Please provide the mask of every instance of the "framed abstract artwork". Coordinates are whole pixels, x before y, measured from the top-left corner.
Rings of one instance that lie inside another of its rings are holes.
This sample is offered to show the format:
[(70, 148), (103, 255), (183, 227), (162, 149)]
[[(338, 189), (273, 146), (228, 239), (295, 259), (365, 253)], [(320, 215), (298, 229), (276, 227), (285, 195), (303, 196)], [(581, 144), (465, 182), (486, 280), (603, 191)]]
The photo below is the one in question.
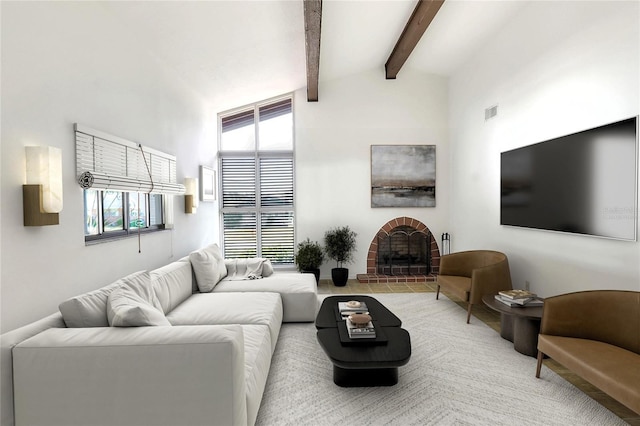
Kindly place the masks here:
[(216, 179), (215, 170), (205, 166), (200, 166), (200, 199), (204, 202), (215, 201), (216, 197)]
[(382, 207), (435, 207), (436, 203), (436, 145), (371, 145), (371, 207), (375, 208)]

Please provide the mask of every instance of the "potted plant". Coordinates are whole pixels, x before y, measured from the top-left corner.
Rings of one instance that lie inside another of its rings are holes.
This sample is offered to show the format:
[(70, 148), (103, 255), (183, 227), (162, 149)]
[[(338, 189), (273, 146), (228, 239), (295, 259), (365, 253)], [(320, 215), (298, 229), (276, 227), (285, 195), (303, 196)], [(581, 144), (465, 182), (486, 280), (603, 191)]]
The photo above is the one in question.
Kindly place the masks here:
[(335, 286), (343, 286), (347, 283), (349, 271), (343, 265), (352, 261), (355, 247), (357, 234), (350, 230), (349, 226), (335, 228), (326, 232), (324, 240), (325, 244), (325, 250), (328, 257), (336, 261), (336, 268), (332, 268), (332, 279)]
[(320, 267), (324, 260), (324, 254), (322, 248), (318, 243), (308, 238), (297, 245), (297, 252), (295, 256), (295, 262), (300, 272), (310, 272), (314, 274), (316, 278), (316, 283), (318, 283), (320, 274)]

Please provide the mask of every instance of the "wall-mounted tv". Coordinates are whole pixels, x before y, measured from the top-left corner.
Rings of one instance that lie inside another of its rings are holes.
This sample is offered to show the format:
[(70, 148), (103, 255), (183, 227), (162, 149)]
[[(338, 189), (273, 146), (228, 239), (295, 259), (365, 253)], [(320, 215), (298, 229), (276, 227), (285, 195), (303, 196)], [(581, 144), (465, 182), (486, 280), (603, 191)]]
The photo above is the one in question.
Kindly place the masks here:
[(501, 153), (501, 224), (506, 225), (635, 241), (637, 237), (638, 209), (637, 187), (638, 177), (638, 116), (628, 119)]

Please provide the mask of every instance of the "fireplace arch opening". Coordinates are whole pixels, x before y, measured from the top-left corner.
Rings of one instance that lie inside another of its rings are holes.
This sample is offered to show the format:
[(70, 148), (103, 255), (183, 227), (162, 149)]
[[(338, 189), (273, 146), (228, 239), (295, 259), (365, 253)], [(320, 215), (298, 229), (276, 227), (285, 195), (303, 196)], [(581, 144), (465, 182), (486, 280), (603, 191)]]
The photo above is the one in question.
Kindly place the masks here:
[(370, 283), (403, 282), (432, 282), (436, 280), (440, 259), (440, 251), (435, 238), (427, 226), (416, 219), (405, 217), (399, 217), (389, 221), (379, 229), (372, 240), (367, 257), (367, 274), (357, 274), (358, 282)]

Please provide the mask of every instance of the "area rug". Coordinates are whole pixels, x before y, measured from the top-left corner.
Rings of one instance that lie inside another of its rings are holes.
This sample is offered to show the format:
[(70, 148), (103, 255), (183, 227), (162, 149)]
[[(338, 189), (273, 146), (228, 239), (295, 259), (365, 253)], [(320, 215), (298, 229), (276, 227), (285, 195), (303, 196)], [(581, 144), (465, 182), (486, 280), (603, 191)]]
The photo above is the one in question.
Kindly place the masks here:
[(540, 380), (535, 378), (536, 360), (515, 351), (511, 342), (502, 339), (498, 333), (473, 316), (470, 324), (466, 324), (466, 311), (442, 295), (436, 301), (433, 293), (396, 294), (372, 294), (399, 317), (412, 339), (412, 355), (408, 364), (399, 368), (399, 383), (393, 387), (345, 388), (336, 386), (332, 379), (332, 365), (317, 342), (314, 324), (283, 324), (256, 424), (260, 426), (285, 425), (518, 425), (627, 425), (625, 422), (546, 367), (542, 371)]

